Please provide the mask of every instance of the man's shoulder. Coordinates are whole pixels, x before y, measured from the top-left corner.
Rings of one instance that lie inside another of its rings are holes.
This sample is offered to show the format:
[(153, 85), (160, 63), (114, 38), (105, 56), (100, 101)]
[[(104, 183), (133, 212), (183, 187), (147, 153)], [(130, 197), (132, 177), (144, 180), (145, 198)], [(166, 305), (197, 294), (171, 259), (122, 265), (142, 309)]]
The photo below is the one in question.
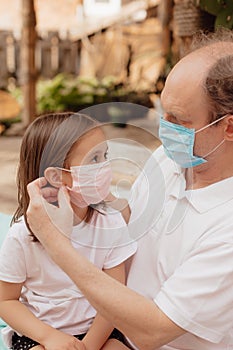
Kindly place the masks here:
[[(153, 152), (147, 161), (139, 177), (136, 182), (136, 184), (146, 183), (143, 187), (148, 187), (152, 188), (160, 186), (165, 186), (165, 184), (169, 183), (172, 178), (174, 174), (180, 173), (182, 171), (180, 167), (173, 161), (169, 158), (167, 156), (164, 151), (163, 146), (160, 146)], [(162, 180), (162, 185), (161, 183)]]

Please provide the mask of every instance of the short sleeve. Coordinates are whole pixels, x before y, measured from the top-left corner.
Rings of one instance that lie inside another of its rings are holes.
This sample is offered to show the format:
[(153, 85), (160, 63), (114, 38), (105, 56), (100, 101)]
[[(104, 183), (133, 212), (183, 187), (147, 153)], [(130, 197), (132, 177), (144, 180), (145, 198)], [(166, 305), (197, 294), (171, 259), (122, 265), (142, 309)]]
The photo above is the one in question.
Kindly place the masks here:
[(7, 282), (18, 283), (24, 282), (26, 279), (26, 268), (24, 252), (21, 242), (17, 238), (15, 234), (17, 224), (10, 229), (2, 245), (0, 252), (0, 280)]
[(129, 235), (128, 227), (125, 223), (124, 225), (122, 225), (120, 229), (116, 230), (115, 234), (112, 232), (114, 236), (114, 242), (111, 249), (108, 252), (106, 256), (103, 268), (105, 269), (109, 269), (114, 267), (120, 264), (125, 261), (133, 255), (134, 255), (137, 249), (137, 244)]
[(197, 247), (187, 256), (185, 261), (176, 270), (164, 284), (162, 288), (154, 300), (158, 307), (175, 323), (187, 331), (197, 336), (214, 343), (218, 343), (229, 333), (233, 326), (233, 245), (229, 242), (220, 242), (216, 240), (203, 242)]

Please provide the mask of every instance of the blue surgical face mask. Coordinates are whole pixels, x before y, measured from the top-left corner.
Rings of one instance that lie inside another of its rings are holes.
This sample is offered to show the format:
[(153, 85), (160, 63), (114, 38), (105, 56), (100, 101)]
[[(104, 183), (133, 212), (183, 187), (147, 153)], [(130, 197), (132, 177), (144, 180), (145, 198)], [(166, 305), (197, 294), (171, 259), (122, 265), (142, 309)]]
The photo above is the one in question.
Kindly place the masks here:
[(164, 148), (165, 154), (183, 168), (188, 168), (196, 166), (208, 162), (204, 158), (213, 153), (217, 148), (221, 146), (225, 140), (223, 140), (213, 149), (209, 153), (202, 157), (196, 156), (193, 153), (194, 144), (195, 138), (195, 134), (216, 123), (226, 117), (228, 115), (224, 115), (224, 116), (220, 118), (198, 130), (187, 128), (181, 125), (175, 124), (167, 121), (162, 118), (160, 119), (159, 136)]

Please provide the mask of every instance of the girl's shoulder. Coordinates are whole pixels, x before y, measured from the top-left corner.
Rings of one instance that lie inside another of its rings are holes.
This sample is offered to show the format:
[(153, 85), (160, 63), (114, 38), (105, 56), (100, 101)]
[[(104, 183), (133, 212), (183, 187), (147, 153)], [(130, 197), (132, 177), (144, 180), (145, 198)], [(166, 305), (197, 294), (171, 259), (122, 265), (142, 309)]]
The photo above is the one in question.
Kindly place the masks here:
[(134, 239), (130, 237), (128, 227), (125, 222), (120, 212), (114, 209), (110, 208), (103, 208), (100, 210), (95, 210), (94, 214), (90, 222), (74, 227), (72, 234), (71, 239), (75, 245), (80, 246), (84, 246), (96, 250), (96, 248), (107, 249), (109, 252), (116, 248), (122, 248), (123, 252), (125, 248), (128, 253), (130, 245), (132, 245), (132, 251), (135, 252), (135, 244)]
[(22, 216), (18, 221), (13, 223), (8, 232), (6, 236), (6, 238), (9, 237), (14, 238), (21, 241), (27, 241), (32, 239), (26, 225), (25, 220)]

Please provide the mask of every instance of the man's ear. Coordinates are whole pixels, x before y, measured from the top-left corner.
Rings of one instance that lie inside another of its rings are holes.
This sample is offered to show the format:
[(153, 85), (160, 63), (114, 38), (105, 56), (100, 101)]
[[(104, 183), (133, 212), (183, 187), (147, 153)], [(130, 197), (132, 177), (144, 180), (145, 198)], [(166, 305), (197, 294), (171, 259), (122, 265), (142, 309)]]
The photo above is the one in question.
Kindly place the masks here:
[(45, 170), (44, 175), (46, 179), (53, 187), (60, 188), (62, 184), (62, 172), (61, 170), (54, 167), (49, 167)]
[(225, 140), (229, 141), (233, 141), (233, 115), (229, 115), (226, 119), (225, 137)]

